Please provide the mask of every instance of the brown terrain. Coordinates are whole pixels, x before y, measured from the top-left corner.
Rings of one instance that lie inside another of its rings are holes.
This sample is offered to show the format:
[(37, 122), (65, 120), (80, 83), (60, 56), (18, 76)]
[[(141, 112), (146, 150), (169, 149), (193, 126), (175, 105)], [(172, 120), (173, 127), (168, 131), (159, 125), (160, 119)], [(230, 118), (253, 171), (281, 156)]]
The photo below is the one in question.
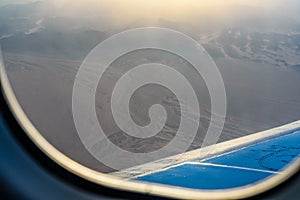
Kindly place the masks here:
[[(100, 163), (85, 150), (77, 134), (72, 116), (72, 89), (77, 70), (81, 64), (81, 60), (61, 59), (40, 56), (16, 54), (4, 54), (5, 64), (9, 78), (19, 101), (28, 116), (44, 137), (58, 149), (73, 159), (91, 168), (104, 172), (111, 172), (110, 168)], [(243, 136), (300, 119), (300, 92), (299, 88), (300, 82), (300, 72), (292, 68), (286, 67), (282, 63), (277, 65), (271, 62), (260, 62), (246, 58), (236, 58), (224, 54), (214, 59), (223, 77), (227, 94), (227, 113), (225, 125), (219, 142)], [(116, 60), (106, 72), (99, 85), (96, 96), (96, 104), (98, 119), (110, 140), (115, 144), (124, 149), (133, 152), (147, 152), (156, 150), (164, 146), (175, 136), (180, 119), (180, 107), (176, 98), (172, 92), (156, 85), (150, 85), (140, 88), (131, 99), (130, 109), (133, 120), (140, 125), (145, 125), (149, 123), (148, 112), (149, 107), (155, 103), (159, 103), (164, 106), (168, 114), (168, 120), (162, 131), (150, 139), (143, 139), (135, 138), (123, 133), (116, 126), (111, 114), (109, 100), (114, 85), (120, 76), (130, 68), (139, 64), (150, 62), (158, 62), (172, 66), (186, 76), (191, 82), (198, 96), (201, 113), (200, 125), (197, 136), (190, 149), (195, 149), (200, 147), (210, 121), (210, 102), (208, 93), (204, 82), (200, 76), (194, 73), (193, 68), (185, 61), (171, 54), (146, 50), (144, 51), (131, 53)]]

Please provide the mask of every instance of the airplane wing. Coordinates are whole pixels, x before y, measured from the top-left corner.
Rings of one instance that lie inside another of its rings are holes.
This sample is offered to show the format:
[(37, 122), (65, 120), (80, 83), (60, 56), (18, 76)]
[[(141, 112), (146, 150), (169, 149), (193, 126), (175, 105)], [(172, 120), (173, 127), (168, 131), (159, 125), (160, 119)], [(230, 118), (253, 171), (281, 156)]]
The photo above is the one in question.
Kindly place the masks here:
[(276, 174), (284, 174), (283, 170), (300, 154), (300, 120), (292, 123), (279, 127), (235, 139), (217, 144), (213, 147), (204, 147), (212, 149), (211, 153), (205, 157), (201, 157), (201, 151), (205, 151), (205, 149), (198, 149), (179, 155), (170, 157), (117, 172), (112, 174), (126, 179), (156, 183), (188, 188), (209, 190), (234, 188), (256, 183)]

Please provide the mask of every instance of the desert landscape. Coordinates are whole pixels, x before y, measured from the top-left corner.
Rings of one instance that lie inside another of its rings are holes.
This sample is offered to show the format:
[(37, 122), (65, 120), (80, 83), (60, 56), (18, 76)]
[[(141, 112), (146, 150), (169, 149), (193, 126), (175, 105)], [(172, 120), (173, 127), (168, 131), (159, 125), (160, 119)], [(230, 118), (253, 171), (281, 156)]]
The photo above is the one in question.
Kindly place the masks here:
[[(238, 9), (226, 26), (219, 26), (222, 17), (213, 20), (214, 24), (189, 24), (162, 18), (150, 23), (142, 19), (114, 27), (98, 29), (86, 23), (78, 24), (71, 16), (64, 16), (44, 9), (50, 3), (35, 2), (22, 5), (6, 5), (0, 7), (0, 39), (5, 67), (15, 93), (22, 107), (32, 122), (46, 139), (58, 149), (71, 158), (88, 167), (103, 172), (110, 172), (114, 170), (98, 161), (85, 149), (78, 136), (72, 116), (72, 91), (76, 74), (83, 60), (96, 45), (113, 34), (126, 29), (155, 24), (156, 26), (170, 28), (181, 31), (191, 36), (203, 46), (213, 58), (220, 71), (224, 81), (227, 97), (227, 116), (222, 134), (218, 142), (225, 141), (292, 122), (300, 119), (300, 24), (295, 21), (288, 19), (289, 23), (285, 23), (283, 18), (279, 15), (280, 21), (265, 19), (257, 7), (242, 7), (229, 9)], [(139, 89), (131, 99), (130, 108), (132, 118), (138, 125), (146, 125), (149, 121), (148, 111), (151, 105), (158, 103), (164, 106), (168, 115), (168, 119), (162, 131), (155, 136), (147, 139), (135, 138), (124, 133), (117, 127), (112, 117), (110, 106), (111, 93), (116, 82), (125, 72), (138, 65), (151, 62), (158, 62), (172, 67), (188, 78), (197, 94), (201, 111), (201, 119), (197, 135), (189, 150), (200, 148), (210, 121), (211, 115), (209, 94), (204, 81), (200, 75), (194, 73), (193, 66), (185, 60), (173, 54), (157, 50), (146, 49), (128, 53), (114, 61), (99, 82), (96, 95), (96, 105), (97, 117), (107, 136), (114, 144), (125, 150), (137, 153), (154, 151), (168, 144), (176, 134), (180, 120), (180, 106), (174, 94), (165, 88), (155, 85), (148, 85)], [(20, 9), (19, 16), (11, 16), (10, 9)], [(257, 16), (254, 21), (247, 21), (253, 15)], [(242, 9), (247, 10), (247, 16), (242, 15)], [(237, 20), (232, 20), (237, 16), (242, 16)], [(23, 28), (16, 29), (21, 23)]]

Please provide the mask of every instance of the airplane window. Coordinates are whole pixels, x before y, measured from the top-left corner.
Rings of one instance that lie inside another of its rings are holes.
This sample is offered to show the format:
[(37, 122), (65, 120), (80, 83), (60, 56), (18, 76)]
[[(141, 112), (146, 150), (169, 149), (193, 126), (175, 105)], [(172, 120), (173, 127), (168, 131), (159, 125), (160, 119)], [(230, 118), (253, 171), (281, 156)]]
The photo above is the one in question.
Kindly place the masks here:
[(251, 1), (241, 0), (215, 1), (193, 0), (142, 0), (82, 0), (78, 1), (64, 0), (14, 0), (0, 2), (0, 47), (1, 81), (9, 104), (27, 134), (49, 157), (73, 173), (93, 182), (115, 188), (169, 197), (216, 199), (249, 197), (265, 191), (281, 183), (295, 173), (299, 166), (300, 136), (300, 2), (293, 0)]

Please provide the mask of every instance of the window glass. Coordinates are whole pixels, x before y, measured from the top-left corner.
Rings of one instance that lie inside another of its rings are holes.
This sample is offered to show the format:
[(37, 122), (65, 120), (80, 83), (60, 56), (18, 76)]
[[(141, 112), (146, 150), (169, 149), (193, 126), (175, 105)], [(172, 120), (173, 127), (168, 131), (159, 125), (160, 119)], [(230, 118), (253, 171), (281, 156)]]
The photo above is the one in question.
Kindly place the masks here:
[(78, 1), (64, 0), (35, 0), (7, 1), (0, 1), (0, 35), (2, 62), (16, 98), (30, 121), (39, 132), (54, 148), (82, 166), (126, 180), (143, 183), (152, 183), (200, 190), (229, 189), (254, 185), (282, 173), (299, 155), (300, 127), (299, 123), (300, 115), (300, 2), (292, 0), (252, 1), (238, 0), (220, 1), (188, 0), (144, 1), (136, 0), (82, 0)]

